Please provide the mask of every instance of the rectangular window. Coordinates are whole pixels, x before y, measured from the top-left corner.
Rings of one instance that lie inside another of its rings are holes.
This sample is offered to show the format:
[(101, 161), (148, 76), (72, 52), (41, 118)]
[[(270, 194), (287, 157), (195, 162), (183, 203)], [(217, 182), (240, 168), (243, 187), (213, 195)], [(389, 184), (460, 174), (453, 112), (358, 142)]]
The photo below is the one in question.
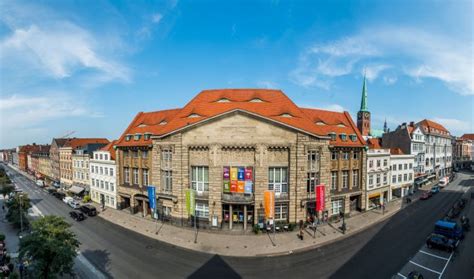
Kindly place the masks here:
[(109, 171), (111, 177), (112, 176), (114, 175), (114, 169), (112, 168), (110, 168), (110, 173)]
[(411, 181), (413, 177), (411, 172), (409, 175), (409, 180)]
[(307, 192), (309, 193), (313, 193), (315, 189), (315, 186), (319, 184), (319, 154), (317, 151), (311, 150), (313, 151), (308, 151), (308, 159), (307, 163), (308, 163), (307, 184)]
[(341, 199), (337, 200), (334, 200), (331, 202), (332, 206), (331, 211), (331, 215), (339, 215), (343, 207), (343, 200)]
[(125, 167), (124, 170), (124, 183), (128, 183), (126, 184), (130, 183), (130, 172), (128, 167)]
[(343, 152), (343, 160), (349, 160), (349, 152)]
[(148, 169), (142, 169), (142, 183), (144, 186), (148, 186), (149, 184), (149, 176)]
[(407, 181), (408, 179), (408, 175), (406, 174), (404, 174), (404, 181)]
[(373, 168), (373, 160), (369, 160), (369, 168)]
[(108, 168), (107, 167), (103, 168), (105, 169), (105, 175), (108, 175)]
[(275, 220), (278, 221), (287, 221), (288, 217), (288, 204), (275, 204)]
[(95, 173), (99, 174), (97, 173), (99, 173), (98, 170), (98, 166), (95, 166)]
[(392, 178), (392, 183), (396, 183), (397, 181), (396, 177), (397, 179), (396, 175), (393, 175)]
[(102, 190), (104, 187), (104, 181), (100, 181), (100, 186)]
[(315, 189), (315, 186), (319, 184), (319, 173), (313, 172), (308, 172), (307, 181), (307, 192), (310, 193), (314, 193)]
[(138, 168), (133, 168), (133, 183), (134, 185), (138, 185), (139, 183), (139, 173)]
[(373, 175), (369, 175), (369, 186), (372, 186), (374, 182), (373, 177)]
[(409, 165), (409, 169), (412, 169), (413, 168), (413, 164), (411, 162)]
[(164, 170), (161, 171), (161, 175), (162, 187), (163, 191), (167, 192), (171, 192), (172, 190), (172, 171)]
[(192, 178), (191, 187), (198, 192), (204, 192), (209, 190), (209, 170), (207, 166), (193, 166), (192, 169)]
[(402, 170), (403, 169), (403, 165), (401, 164), (399, 164), (398, 167), (399, 170)]
[(338, 153), (335, 151), (334, 150), (331, 154), (331, 160), (337, 160), (338, 158)]
[(103, 160), (103, 154), (100, 154), (100, 160)]
[(114, 192), (115, 191), (114, 187), (114, 183), (111, 182), (110, 185), (110, 191)]
[(388, 182), (388, 175), (385, 173), (383, 177), (383, 184), (387, 184)]
[(109, 188), (109, 182), (105, 182), (105, 188), (108, 192)]
[(100, 167), (100, 173), (102, 176), (103, 172), (103, 167)]
[(352, 177), (352, 187), (355, 188), (359, 187), (359, 181), (358, 174), (358, 170), (353, 170)]
[(161, 152), (161, 168), (167, 170), (173, 169), (172, 168), (172, 150), (170, 149), (163, 149)]
[(108, 160), (108, 155), (106, 154), (104, 154), (104, 160)]
[(348, 175), (349, 177), (349, 172), (347, 171), (343, 171), (342, 174), (342, 188), (348, 188), (349, 180)]
[(337, 182), (338, 178), (337, 177), (338, 175), (336, 171), (332, 171), (334, 172), (331, 172), (331, 190), (337, 190)]
[(203, 218), (208, 218), (209, 216), (209, 207), (207, 203), (200, 202), (196, 202), (195, 213), (196, 211), (196, 217)]
[(132, 154), (133, 158), (138, 158), (138, 151), (134, 150), (136, 151), (132, 151)]
[(92, 186), (95, 186), (95, 179), (92, 178), (91, 180)]
[(377, 174), (376, 178), (376, 182), (377, 186), (380, 186), (381, 182), (381, 175), (379, 174)]
[(404, 169), (407, 170), (408, 168), (408, 164), (405, 163), (404, 165)]
[(402, 176), (400, 173), (398, 176), (398, 181), (399, 183), (402, 182)]
[(353, 159), (356, 160), (358, 159), (358, 152), (354, 152), (353, 155)]
[(94, 166), (91, 166), (91, 173), (94, 173)]
[(383, 166), (386, 167), (388, 165), (388, 161), (389, 160), (385, 159), (384, 160)]
[(110, 197), (110, 204), (111, 206), (115, 206), (115, 202), (114, 197)]
[(275, 194), (286, 193), (288, 193), (288, 177), (287, 168), (285, 167), (270, 167), (269, 170), (269, 182), (268, 189), (270, 190), (274, 190)]
[(141, 157), (145, 159), (148, 158), (148, 151), (146, 150), (142, 150), (141, 155), (143, 156)]
[(377, 160), (377, 167), (381, 167), (381, 160)]

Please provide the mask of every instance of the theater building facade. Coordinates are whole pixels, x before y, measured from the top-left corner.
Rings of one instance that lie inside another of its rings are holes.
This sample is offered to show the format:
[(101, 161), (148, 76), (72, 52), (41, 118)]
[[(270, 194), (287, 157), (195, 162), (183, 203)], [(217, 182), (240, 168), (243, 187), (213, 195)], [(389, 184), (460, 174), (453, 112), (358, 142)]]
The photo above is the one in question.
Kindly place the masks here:
[[(364, 142), (348, 113), (331, 112), (297, 107), (283, 92), (276, 90), (247, 90), (207, 90), (200, 93), (182, 109), (145, 113), (139, 113), (118, 141), (116, 145), (119, 174), (118, 200), (121, 206), (146, 215), (150, 213), (146, 186), (155, 186), (157, 199), (156, 203), (159, 215), (176, 224), (185, 225), (191, 222), (186, 206), (186, 191), (191, 188), (196, 192), (195, 213), (200, 226), (228, 229), (246, 229), (265, 222), (264, 207), (264, 191), (273, 190), (275, 197), (274, 218), (277, 223), (296, 223), (312, 215), (319, 217), (337, 215), (341, 212), (349, 214), (351, 209), (350, 201), (356, 190), (361, 190), (365, 182), (363, 171), (365, 156)], [(340, 185), (333, 189), (331, 183), (331, 155), (334, 150), (351, 153), (346, 168), (343, 161), (338, 169), (341, 173)], [(324, 185), (323, 211), (317, 212), (315, 185)], [(343, 203), (337, 203), (338, 211), (333, 211), (334, 195)], [(342, 178), (346, 171), (351, 173), (351, 182)], [(354, 210), (362, 210), (364, 205), (360, 203)]]

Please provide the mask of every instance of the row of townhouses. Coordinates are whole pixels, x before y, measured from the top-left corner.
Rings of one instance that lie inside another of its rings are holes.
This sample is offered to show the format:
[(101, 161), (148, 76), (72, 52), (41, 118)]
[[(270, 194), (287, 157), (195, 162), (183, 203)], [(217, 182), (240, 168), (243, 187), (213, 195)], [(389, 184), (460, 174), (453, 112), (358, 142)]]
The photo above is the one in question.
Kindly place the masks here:
[[(294, 223), (309, 217), (330, 218), (343, 214), (349, 216), (357, 212), (378, 208), (386, 203), (409, 194), (422, 185), (450, 175), (454, 160), (472, 161), (472, 139), (467, 135), (456, 139), (441, 125), (429, 120), (401, 124), (392, 132), (385, 125), (383, 135), (377, 137), (371, 128), (371, 115), (367, 105), (367, 86), (364, 78), (361, 106), (355, 124), (349, 113), (299, 107), (280, 90), (245, 89), (204, 90), (182, 108), (138, 113), (118, 139), (110, 142), (102, 138), (54, 138), (50, 145), (28, 145), (0, 152), (1, 159), (35, 175), (40, 180), (78, 195), (87, 194), (95, 202), (103, 206), (124, 210), (145, 217), (151, 214), (147, 186), (155, 186), (158, 215), (177, 225), (191, 224), (186, 205), (186, 191), (191, 188), (196, 192), (195, 215), (201, 226), (244, 231), (265, 220), (264, 205), (264, 192), (271, 189), (275, 194), (274, 219), (279, 222)], [(323, 185), (324, 195), (316, 199), (316, 185)]]

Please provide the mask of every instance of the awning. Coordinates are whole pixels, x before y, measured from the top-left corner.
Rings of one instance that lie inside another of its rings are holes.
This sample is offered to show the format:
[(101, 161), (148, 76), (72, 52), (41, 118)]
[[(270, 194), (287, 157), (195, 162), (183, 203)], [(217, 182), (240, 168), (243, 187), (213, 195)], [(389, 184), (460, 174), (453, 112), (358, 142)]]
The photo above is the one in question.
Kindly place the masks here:
[(79, 194), (84, 191), (84, 188), (77, 186), (73, 186), (69, 189), (68, 190), (68, 191), (76, 194)]
[(374, 194), (369, 194), (369, 199), (373, 198), (381, 196), (380, 195), (380, 193), (372, 193)]

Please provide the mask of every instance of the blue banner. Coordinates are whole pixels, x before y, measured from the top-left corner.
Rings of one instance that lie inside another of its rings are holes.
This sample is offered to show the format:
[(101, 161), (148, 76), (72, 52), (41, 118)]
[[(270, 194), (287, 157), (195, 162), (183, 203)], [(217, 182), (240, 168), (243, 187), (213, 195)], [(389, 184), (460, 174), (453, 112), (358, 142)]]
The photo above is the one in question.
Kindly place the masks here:
[(147, 186), (149, 201), (149, 205), (150, 209), (156, 209), (156, 196), (155, 187), (153, 186)]

